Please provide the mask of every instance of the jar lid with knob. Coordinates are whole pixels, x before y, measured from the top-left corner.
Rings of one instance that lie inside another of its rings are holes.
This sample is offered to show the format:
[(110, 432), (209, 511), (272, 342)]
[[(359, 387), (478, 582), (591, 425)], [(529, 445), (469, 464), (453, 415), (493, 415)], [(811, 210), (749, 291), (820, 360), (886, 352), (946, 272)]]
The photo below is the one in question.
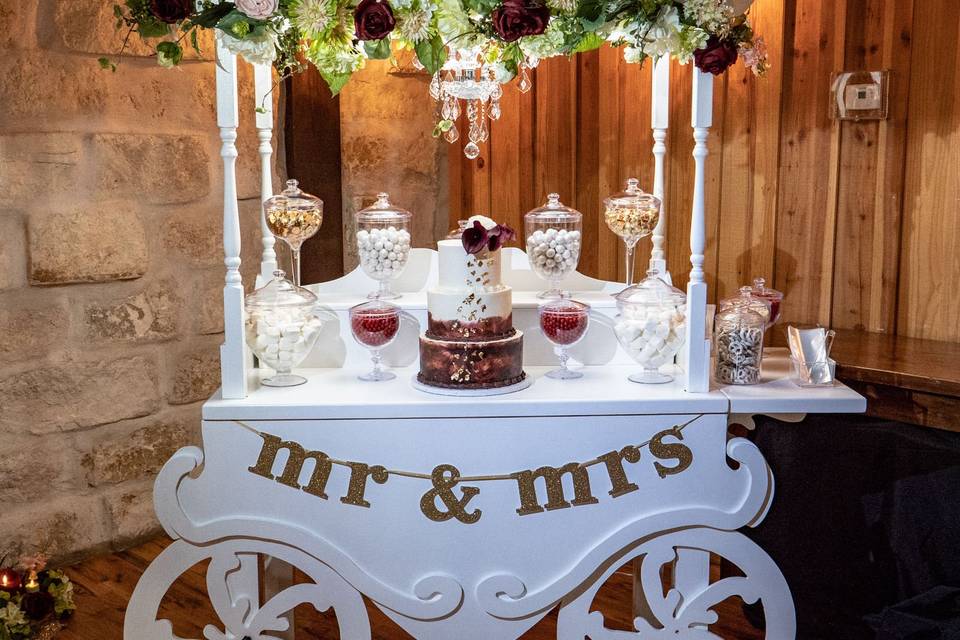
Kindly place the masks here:
[(636, 284), (624, 289), (615, 296), (618, 307), (622, 313), (626, 308), (633, 306), (648, 306), (675, 307), (685, 304), (686, 296), (682, 291), (670, 285), (661, 278), (656, 270), (649, 270), (643, 280)]
[(411, 212), (392, 204), (389, 200), (389, 194), (385, 192), (379, 192), (375, 203), (357, 212), (356, 219), (358, 227), (364, 224), (387, 226), (392, 225), (406, 227), (412, 216)]
[(285, 272), (277, 269), (273, 274), (273, 278), (265, 285), (246, 296), (245, 305), (248, 309), (265, 309), (277, 307), (287, 308), (313, 306), (318, 301), (317, 296), (307, 289), (296, 285), (286, 278)]

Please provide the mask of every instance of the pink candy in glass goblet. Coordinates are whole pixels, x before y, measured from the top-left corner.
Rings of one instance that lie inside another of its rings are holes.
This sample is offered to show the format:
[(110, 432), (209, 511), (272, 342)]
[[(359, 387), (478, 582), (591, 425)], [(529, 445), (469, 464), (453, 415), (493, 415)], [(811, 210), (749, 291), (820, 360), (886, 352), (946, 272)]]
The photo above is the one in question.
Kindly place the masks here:
[(560, 361), (560, 367), (547, 373), (547, 377), (558, 379), (573, 379), (582, 377), (582, 373), (578, 371), (572, 371), (566, 366), (569, 356), (567, 349), (581, 340), (586, 333), (589, 323), (589, 305), (568, 299), (546, 302), (539, 307), (539, 318), (541, 330), (549, 342), (554, 345), (556, 353)]
[(373, 363), (373, 370), (357, 377), (363, 381), (384, 381), (396, 378), (395, 374), (381, 368), (382, 357), (381, 350), (392, 342), (398, 334), (400, 323), (400, 308), (395, 305), (381, 301), (371, 301), (354, 306), (349, 311), (352, 332), (356, 341), (370, 350)]

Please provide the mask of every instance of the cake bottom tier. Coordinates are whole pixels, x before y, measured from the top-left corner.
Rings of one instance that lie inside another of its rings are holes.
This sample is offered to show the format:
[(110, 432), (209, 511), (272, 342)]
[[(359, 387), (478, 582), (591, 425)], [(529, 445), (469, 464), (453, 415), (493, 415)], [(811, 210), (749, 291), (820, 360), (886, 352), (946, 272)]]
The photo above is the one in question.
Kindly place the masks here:
[(512, 385), (521, 382), (525, 377), (522, 367), (523, 335), (516, 330), (513, 336), (489, 341), (470, 341), (440, 340), (420, 336), (420, 371), (417, 378), (422, 384), (451, 389), (488, 389)]

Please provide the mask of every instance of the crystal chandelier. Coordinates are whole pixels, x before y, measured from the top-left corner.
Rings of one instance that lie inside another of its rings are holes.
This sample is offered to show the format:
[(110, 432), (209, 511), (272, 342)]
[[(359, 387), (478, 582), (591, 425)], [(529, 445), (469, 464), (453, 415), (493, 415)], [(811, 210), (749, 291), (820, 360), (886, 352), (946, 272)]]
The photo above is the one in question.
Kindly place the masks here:
[[(440, 114), (444, 137), (451, 145), (461, 137), (455, 122), (463, 111), (467, 116), (469, 141), (463, 148), (464, 155), (471, 160), (477, 158), (480, 152), (479, 145), (489, 138), (488, 120), (493, 122), (501, 117), (501, 110), (499, 101), (503, 94), (501, 83), (497, 79), (494, 66), (485, 62), (484, 54), (479, 48), (459, 51), (451, 51), (445, 64), (432, 79), (430, 86), (430, 94), (440, 105)], [(527, 92), (532, 87), (527, 69), (536, 65), (526, 62), (518, 66), (519, 82), (518, 87), (521, 92)]]

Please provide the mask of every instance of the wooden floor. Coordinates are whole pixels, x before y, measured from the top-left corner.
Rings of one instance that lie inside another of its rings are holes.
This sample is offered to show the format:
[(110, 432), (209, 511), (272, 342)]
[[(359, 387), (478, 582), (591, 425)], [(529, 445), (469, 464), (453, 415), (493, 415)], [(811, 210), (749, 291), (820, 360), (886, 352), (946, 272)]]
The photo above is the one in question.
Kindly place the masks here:
[[(94, 558), (67, 570), (76, 587), (78, 609), (74, 618), (57, 640), (120, 640), (125, 607), (137, 581), (146, 567), (168, 544), (169, 540), (159, 539), (125, 552)], [(205, 565), (195, 567), (173, 586), (163, 604), (160, 617), (173, 620), (176, 635), (187, 638), (203, 638), (202, 628), (217, 621), (207, 600), (204, 576)], [(593, 608), (603, 612), (611, 628), (630, 630), (631, 576), (625, 569), (613, 576), (598, 594)], [(742, 616), (740, 599), (726, 601), (716, 608), (721, 621), (710, 630), (724, 639), (751, 640), (762, 638), (762, 633), (753, 628)], [(297, 639), (339, 639), (335, 615), (318, 613), (307, 605), (296, 610)], [(400, 640), (411, 638), (376, 608), (368, 603), (373, 640)], [(525, 640), (548, 640), (556, 637), (556, 615), (554, 611), (521, 638)]]

